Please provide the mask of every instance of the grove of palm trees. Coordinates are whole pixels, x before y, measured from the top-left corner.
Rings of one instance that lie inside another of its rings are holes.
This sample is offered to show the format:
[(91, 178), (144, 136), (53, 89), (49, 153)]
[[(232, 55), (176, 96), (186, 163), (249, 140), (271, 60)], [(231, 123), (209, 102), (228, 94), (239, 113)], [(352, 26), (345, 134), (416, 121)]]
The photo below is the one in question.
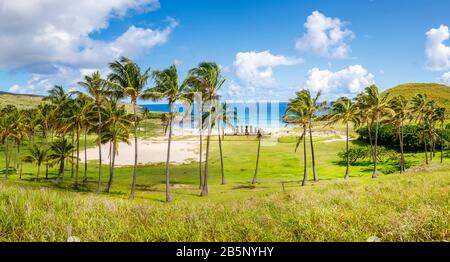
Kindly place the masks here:
[[(420, 253), (424, 258), (433, 260), (434, 250), (394, 248), (385, 252), (368, 243), (371, 253), (359, 247), (337, 246), (338, 251), (321, 250), (325, 243), (315, 246), (299, 242), (450, 242), (450, 29), (449, 19), (450, 1), (365, 1), (357, 0), (333, 1), (247, 0), (243, 1), (205, 0), (182, 1), (156, 0), (75, 1), (61, 0), (0, 0), (0, 248), (3, 242), (177, 242), (152, 245), (148, 243), (117, 246), (94, 246), (92, 251), (82, 250), (87, 244), (36, 249), (40, 252), (56, 257), (58, 247), (69, 254), (57, 259), (89, 257), (97, 252), (103, 261), (110, 255), (117, 259), (132, 259), (142, 247), (146, 258), (194, 257), (204, 260), (219, 257), (281, 258), (291, 254), (305, 260), (309, 251), (316, 260), (322, 256), (334, 259), (340, 255), (347, 259), (359, 251), (365, 254), (359, 258), (388, 258), (393, 252)], [(6, 250), (2, 253), (35, 257), (26, 249)]]
[[(416, 223), (403, 233), (394, 228), (394, 219), (405, 219), (406, 211), (395, 212), (379, 202), (413, 190), (419, 191), (400, 202), (409, 207), (411, 201), (423, 209), (426, 201), (444, 201), (447, 189), (432, 193), (422, 191), (427, 188), (447, 183), (449, 155), (448, 147), (450, 131), (445, 107), (421, 93), (408, 100), (401, 95), (391, 96), (389, 92), (380, 92), (377, 86), (371, 85), (353, 99), (342, 97), (330, 102), (321, 100), (321, 92), (314, 94), (307, 89), (297, 92), (289, 102), (283, 118), (287, 132), (283, 137), (265, 134), (261, 128), (255, 136), (225, 135), (225, 126), (232, 126), (233, 115), (217, 93), (225, 81), (218, 66), (213, 63), (203, 62), (189, 72), (184, 80), (180, 80), (175, 64), (164, 70), (143, 70), (129, 58), (123, 58), (110, 64), (112, 71), (106, 77), (97, 72), (85, 76), (79, 84), (83, 91), (67, 91), (61, 86), (55, 86), (35, 109), (22, 109), (12, 105), (3, 106), (0, 120), (3, 170), (2, 198), (16, 203), (9, 207), (2, 200), (1, 213), (3, 240), (63, 240), (64, 236), (40, 235), (41, 228), (28, 224), (29, 229), (17, 226), (18, 221), (11, 214), (23, 213), (27, 205), (41, 211), (41, 199), (58, 210), (51, 213), (55, 220), (63, 211), (101, 218), (105, 213), (110, 221), (100, 226), (96, 223), (86, 231), (82, 230), (84, 219), (69, 215), (66, 222), (44, 226), (51, 232), (64, 230), (64, 224), (70, 224), (84, 240), (282, 240), (324, 240), (325, 236), (332, 239), (363, 240), (369, 233), (388, 240), (447, 240), (445, 205), (440, 206), (433, 214), (420, 214), (422, 221), (408, 219), (407, 224)], [(151, 127), (167, 146), (165, 163), (146, 165), (138, 163), (140, 132), (148, 121), (157, 123)], [(194, 104), (194, 97), (200, 93), (201, 101), (200, 137), (174, 136), (177, 103)], [(349, 236), (329, 208), (333, 198), (339, 210), (352, 194), (356, 199), (350, 208), (343, 210), (354, 228), (367, 226), (372, 219), (385, 221), (368, 231)], [(174, 139), (193, 139), (199, 141), (198, 158), (184, 164), (171, 163), (171, 156), (176, 155), (171, 146)], [(335, 227), (334, 233), (321, 228), (300, 237), (293, 234), (286, 218), (279, 215), (291, 217), (300, 223), (314, 223), (317, 215)], [(170, 111), (156, 118), (138, 106), (138, 99), (156, 102), (166, 98)], [(134, 145), (134, 166), (116, 166), (116, 158), (121, 155), (121, 143)], [(143, 224), (151, 233), (129, 231), (128, 224), (143, 212), (150, 212), (152, 218)], [(237, 222), (238, 218), (253, 221), (240, 224), (248, 234), (242, 234), (240, 229), (230, 234), (221, 234), (231, 220)], [(357, 213), (363, 203), (376, 202), (385, 214)], [(172, 222), (164, 226), (170, 233), (161, 239), (156, 236), (159, 222), (153, 225), (157, 216), (164, 220), (171, 217)], [(110, 226), (120, 217), (125, 217), (115, 235), (98, 235), (93, 233)], [(30, 223), (46, 210), (23, 215), (19, 223)], [(222, 221), (224, 228), (210, 228), (210, 215)], [(89, 161), (86, 151), (97, 147), (98, 157), (96, 161)], [(304, 203), (287, 214), (280, 212), (298, 201)], [(425, 235), (419, 229), (427, 226), (429, 222), (435, 226)], [(269, 220), (263, 235), (260, 228), (263, 217)], [(241, 209), (241, 200), (253, 205), (252, 209)], [(86, 210), (86, 200), (95, 205), (97, 210)], [(206, 228), (217, 233), (209, 236), (201, 234)], [(269, 202), (275, 204), (276, 213), (267, 210)], [(286, 227), (282, 236), (270, 233)], [(180, 220), (187, 212), (197, 217)], [(330, 128), (334, 135), (322, 135)], [(217, 137), (211, 131), (217, 125)], [(109, 205), (115, 207), (110, 211), (104, 209)], [(62, 206), (55, 208), (56, 199)], [(325, 203), (317, 203), (324, 197)], [(385, 143), (388, 136), (392, 139)]]

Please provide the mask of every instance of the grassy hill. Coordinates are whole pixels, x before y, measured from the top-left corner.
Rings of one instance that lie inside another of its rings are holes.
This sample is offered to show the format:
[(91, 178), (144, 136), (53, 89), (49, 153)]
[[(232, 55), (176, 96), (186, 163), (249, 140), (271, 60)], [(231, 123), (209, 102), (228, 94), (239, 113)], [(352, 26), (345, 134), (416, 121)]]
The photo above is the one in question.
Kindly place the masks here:
[(41, 102), (43, 98), (42, 96), (30, 95), (12, 94), (14, 93), (2, 92), (0, 90), (0, 107), (3, 107), (9, 104), (15, 105), (19, 108), (31, 108), (35, 107)]
[(450, 112), (450, 87), (445, 85), (433, 83), (405, 83), (407, 84), (402, 84), (394, 87), (383, 92), (385, 93), (389, 93), (390, 98), (398, 95), (402, 95), (408, 99), (411, 98), (417, 94), (422, 93), (426, 94), (429, 99), (435, 99), (441, 106), (445, 106), (448, 112)]
[[(6, 92), (4, 92), (0, 91), (0, 108), (5, 106), (9, 104), (14, 105), (19, 108), (23, 109), (32, 108), (36, 107), (42, 102), (43, 96), (24, 94), (17, 94)], [(126, 108), (129, 113), (133, 112), (133, 110), (131, 104), (127, 103), (125, 103)]]

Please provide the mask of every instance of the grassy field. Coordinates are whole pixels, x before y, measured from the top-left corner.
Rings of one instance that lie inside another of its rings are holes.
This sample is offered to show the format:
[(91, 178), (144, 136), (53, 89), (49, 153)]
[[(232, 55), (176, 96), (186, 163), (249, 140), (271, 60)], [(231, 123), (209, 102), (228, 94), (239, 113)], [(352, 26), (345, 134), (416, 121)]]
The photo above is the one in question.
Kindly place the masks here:
[[(51, 179), (34, 182), (36, 167), (25, 163), (23, 179), (14, 174), (0, 184), (0, 241), (66, 241), (69, 232), (84, 241), (335, 241), (366, 241), (369, 236), (377, 236), (383, 241), (435, 241), (450, 240), (449, 227), (449, 203), (450, 161), (447, 157), (443, 166), (435, 159), (430, 167), (423, 168), (420, 164), (423, 160), (423, 154), (408, 153), (406, 158), (417, 166), (407, 174), (383, 174), (376, 180), (371, 179), (371, 167), (369, 163), (352, 167), (350, 182), (342, 180), (346, 167), (340, 163), (336, 153), (344, 148), (344, 141), (329, 142), (323, 139), (316, 143), (318, 182), (311, 182), (303, 188), (296, 182), (288, 184), (284, 193), (280, 181), (300, 181), (302, 176), (301, 151), (294, 153), (295, 144), (290, 141), (279, 143), (276, 138), (264, 138), (261, 154), (260, 170), (257, 186), (250, 185), (255, 163), (257, 142), (255, 138), (227, 137), (224, 142), (225, 171), (227, 185), (220, 185), (220, 164), (216, 137), (212, 142), (209, 197), (199, 197), (198, 182), (198, 162), (171, 167), (171, 183), (174, 202), (169, 204), (164, 203), (164, 168), (162, 164), (139, 167), (138, 173), (136, 201), (127, 201), (133, 172), (131, 167), (117, 168), (115, 180), (110, 194), (95, 195), (97, 168), (95, 163), (89, 164), (89, 181), (74, 193), (73, 181), (67, 168), (64, 183), (55, 184), (56, 170), (51, 168)], [(109, 170), (105, 165), (103, 181), (105, 187)], [(381, 172), (393, 163), (385, 162), (380, 165)], [(4, 152), (0, 151), (0, 164), (4, 165)]]

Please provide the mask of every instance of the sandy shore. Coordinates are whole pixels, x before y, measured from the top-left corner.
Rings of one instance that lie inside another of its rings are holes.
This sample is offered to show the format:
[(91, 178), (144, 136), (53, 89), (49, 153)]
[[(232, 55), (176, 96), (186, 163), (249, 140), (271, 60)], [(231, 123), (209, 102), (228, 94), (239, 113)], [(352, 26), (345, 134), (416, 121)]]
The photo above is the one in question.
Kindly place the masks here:
[[(167, 138), (161, 137), (163, 138), (147, 139), (138, 139), (138, 164), (142, 165), (160, 163), (165, 163), (167, 155)], [(188, 163), (194, 160), (198, 159), (198, 147), (199, 145), (198, 140), (188, 139), (189, 140), (177, 141), (172, 141), (171, 152), (171, 164), (179, 164)], [(123, 143), (119, 143), (119, 153), (116, 157), (115, 162), (116, 166), (129, 166), (134, 164), (134, 141), (130, 145)], [(87, 157), (88, 161), (97, 160), (99, 159), (98, 152), (98, 147), (94, 148), (87, 149)], [(102, 158), (104, 162), (109, 162), (109, 145), (102, 145)], [(83, 154), (81, 152), (82, 159), (84, 159)]]

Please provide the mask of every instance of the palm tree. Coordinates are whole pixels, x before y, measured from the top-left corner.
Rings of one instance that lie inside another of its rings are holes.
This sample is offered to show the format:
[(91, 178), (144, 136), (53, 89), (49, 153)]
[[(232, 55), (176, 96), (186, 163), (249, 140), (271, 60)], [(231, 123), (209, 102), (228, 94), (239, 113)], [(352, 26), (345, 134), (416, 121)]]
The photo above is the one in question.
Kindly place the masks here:
[[(49, 151), (49, 136), (50, 130), (52, 127), (52, 122), (54, 122), (54, 116), (53, 112), (55, 108), (53, 107), (55, 106), (47, 103), (42, 103), (38, 105), (37, 115), (37, 119), (40, 123), (45, 141), (45, 151)], [(48, 179), (48, 171), (49, 167), (48, 163), (45, 163), (46, 167), (45, 174), (45, 179)]]
[(403, 96), (401, 95), (396, 97), (395, 97), (390, 100), (390, 106), (394, 112), (394, 114), (389, 121), (393, 123), (395, 127), (397, 132), (397, 136), (399, 139), (401, 157), (400, 160), (400, 173), (405, 172), (405, 162), (403, 144), (404, 146), (404, 141), (403, 130), (404, 122), (411, 119), (411, 113), (409, 105), (409, 101)]
[(310, 90), (303, 90), (297, 93), (297, 97), (306, 108), (307, 112), (308, 122), (309, 120), (308, 126), (310, 139), (310, 143), (312, 160), (312, 164), (314, 181), (318, 181), (319, 179), (316, 173), (316, 169), (315, 158), (313, 138), (312, 131), (312, 123), (316, 113), (321, 110), (325, 108), (326, 102), (324, 101), (319, 103), (318, 101), (321, 95), (320, 91), (316, 93), (316, 96), (312, 96)]
[(133, 173), (133, 179), (131, 189), (130, 199), (133, 200), (135, 196), (135, 190), (137, 173), (138, 153), (138, 141), (137, 132), (139, 121), (137, 111), (137, 100), (141, 97), (148, 80), (150, 76), (149, 75), (150, 68), (148, 68), (142, 73), (139, 66), (131, 60), (125, 57), (121, 57), (119, 60), (109, 64), (109, 66), (112, 72), (108, 77), (109, 83), (111, 86), (125, 95), (131, 98), (131, 102), (133, 107), (134, 121), (135, 157)]
[(17, 160), (15, 160), (16, 166), (15, 164), (16, 174), (18, 173), (21, 180), (22, 176), (22, 167), (21, 150), (21, 146), (23, 142), (28, 136), (29, 134), (27, 128), (24, 124), (24, 119), (28, 116), (22, 112), (24, 111), (19, 111), (17, 116), (13, 119), (17, 122), (14, 124), (14, 128), (12, 131), (11, 135), (13, 139), (13, 140), (17, 146), (17, 152), (16, 156)]
[(171, 114), (163, 113), (160, 116), (161, 126), (162, 124), (163, 128), (164, 136), (166, 136), (168, 127), (169, 127), (169, 117), (170, 119), (169, 115)]
[(425, 122), (426, 105), (428, 101), (427, 96), (424, 94), (418, 94), (412, 98), (412, 102), (411, 111), (416, 112), (417, 116), (416, 115), (416, 120), (421, 127), (422, 140), (423, 140), (425, 152), (426, 160), (426, 164), (428, 164), (428, 157), (427, 142), (425, 138)]
[(252, 181), (252, 183), (253, 185), (257, 183), (257, 176), (259, 168), (260, 150), (261, 146), (262, 134), (260, 129), (259, 128), (257, 134), (258, 144), (257, 155), (255, 171)]
[[(212, 122), (212, 126), (210, 127), (215, 127), (213, 126), (217, 125), (217, 131), (219, 147), (219, 151), (221, 167), (221, 184), (224, 185), (226, 184), (224, 170), (223, 152), (222, 147), (222, 143), (224, 135), (223, 133), (223, 129), (221, 126), (222, 123), (232, 125), (230, 121), (231, 116), (230, 116), (229, 112), (225, 111), (227, 110), (227, 105), (226, 103), (222, 103), (222, 105), (214, 105), (212, 109), (213, 117)], [(208, 118), (210, 113), (209, 112), (205, 112), (202, 117), (202, 123), (205, 123)]]
[(37, 182), (39, 180), (41, 165), (47, 161), (47, 150), (44, 148), (35, 144), (29, 151), (29, 155), (25, 157), (24, 161), (27, 162), (33, 163), (33, 164), (37, 165), (38, 168), (35, 181), (36, 180)]
[(129, 143), (129, 128), (133, 123), (133, 116), (127, 112), (124, 105), (119, 105), (118, 99), (111, 99), (106, 103), (104, 111), (104, 120), (105, 118), (104, 127), (105, 125), (104, 139), (103, 143), (107, 141), (104, 140), (109, 140), (112, 146), (112, 150), (110, 156), (111, 161), (110, 164), (110, 175), (108, 183), (105, 192), (109, 192), (112, 186), (113, 179), (114, 175), (115, 165), (115, 158), (118, 153), (118, 142), (124, 142)]
[[(365, 91), (356, 98), (358, 102), (358, 107), (368, 115), (367, 119), (368, 123), (369, 138), (371, 143), (372, 155), (374, 166), (372, 178), (378, 177), (377, 160), (378, 133), (379, 129), (379, 125), (381, 120), (384, 116), (393, 114), (393, 110), (389, 108), (388, 98), (390, 94), (384, 95), (380, 94), (377, 86), (373, 85), (365, 88)], [(371, 128), (375, 123), (375, 136), (372, 144)]]
[(294, 124), (298, 125), (302, 127), (303, 131), (296, 144), (295, 151), (296, 152), (302, 140), (303, 142), (303, 154), (304, 170), (304, 174), (302, 184), (302, 186), (306, 185), (307, 181), (307, 163), (306, 140), (306, 136), (307, 128), (309, 124), (309, 113), (307, 108), (297, 99), (291, 99), (289, 103), (284, 116), (283, 117), (283, 121), (288, 124)]
[(328, 117), (329, 124), (334, 124), (338, 122), (343, 122), (346, 126), (346, 149), (347, 165), (345, 174), (344, 179), (348, 179), (349, 177), (350, 158), (349, 147), (349, 124), (352, 123), (355, 127), (359, 125), (361, 121), (359, 117), (358, 107), (356, 103), (355, 103), (350, 99), (346, 97), (340, 97), (336, 102), (332, 103), (331, 111)]
[(65, 180), (64, 179), (64, 174), (65, 164), (66, 160), (73, 161), (73, 159), (71, 159), (72, 151), (73, 153), (74, 148), (73, 144), (69, 143), (67, 139), (65, 138), (61, 138), (57, 140), (52, 142), (51, 141), (50, 147), (51, 151), (48, 155), (48, 159), (54, 164), (59, 164), (59, 169), (58, 173), (57, 182)]
[(1, 110), (2, 116), (0, 124), (0, 136), (1, 140), (5, 145), (5, 157), (6, 163), (5, 174), (4, 179), (7, 179), (9, 174), (10, 162), (9, 137), (10, 138), (13, 134), (13, 132), (17, 123), (16, 118), (18, 118), (18, 111), (16, 107), (12, 105), (7, 105), (6, 107)]
[(98, 137), (99, 157), (99, 171), (98, 179), (97, 194), (100, 194), (101, 190), (102, 163), (102, 151), (101, 147), (102, 135), (102, 109), (104, 105), (106, 99), (107, 93), (107, 86), (105, 81), (101, 77), (100, 73), (97, 71), (88, 76), (84, 76), (84, 81), (77, 82), (79, 85), (85, 88), (87, 93), (92, 99), (95, 105), (97, 112), (98, 123), (97, 124)]
[[(217, 92), (222, 86), (226, 80), (221, 76), (221, 71), (219, 67), (216, 63), (201, 62), (198, 67), (191, 69), (189, 74), (191, 77), (190, 81), (194, 81), (199, 90), (204, 94), (204, 101), (209, 103), (209, 108), (208, 112), (212, 112), (214, 101), (218, 99)], [(207, 124), (208, 131), (207, 136), (207, 140), (205, 162), (205, 169), (202, 187), (201, 196), (208, 196), (208, 169), (209, 153), (211, 133), (212, 123), (212, 114), (210, 113), (208, 117)]]
[(170, 155), (172, 135), (173, 123), (175, 110), (177, 101), (186, 101), (190, 103), (190, 99), (187, 95), (186, 90), (188, 85), (187, 84), (189, 77), (180, 85), (177, 70), (175, 65), (171, 65), (168, 69), (162, 70), (157, 70), (153, 71), (152, 76), (156, 85), (153, 88), (147, 89), (142, 96), (145, 99), (159, 99), (166, 98), (170, 109), (169, 124), (169, 132), (167, 152), (166, 167), (165, 176), (166, 174), (166, 201), (169, 202), (173, 201), (170, 191), (170, 175), (169, 171)]
[(443, 156), (444, 146), (444, 142), (445, 126), (444, 128), (446, 117), (446, 108), (444, 107), (438, 107), (435, 112), (436, 116), (436, 120), (440, 123), (441, 127), (440, 138), (440, 147), (441, 145), (440, 152), (440, 163), (443, 163)]

